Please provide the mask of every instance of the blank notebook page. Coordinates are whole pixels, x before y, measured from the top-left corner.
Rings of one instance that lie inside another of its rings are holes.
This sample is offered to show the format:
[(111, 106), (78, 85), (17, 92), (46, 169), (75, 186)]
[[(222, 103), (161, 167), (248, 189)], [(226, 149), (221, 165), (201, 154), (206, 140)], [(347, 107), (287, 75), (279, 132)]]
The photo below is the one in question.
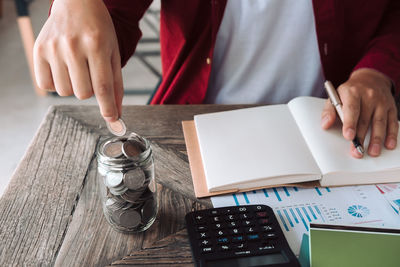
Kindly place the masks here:
[(311, 174), (319, 174), (320, 172), (289, 110), (287, 105), (274, 105), (200, 115), (194, 117), (207, 184), (209, 191), (217, 190), (221, 186), (238, 184), (247, 181), (252, 181), (268, 177), (272, 177)]

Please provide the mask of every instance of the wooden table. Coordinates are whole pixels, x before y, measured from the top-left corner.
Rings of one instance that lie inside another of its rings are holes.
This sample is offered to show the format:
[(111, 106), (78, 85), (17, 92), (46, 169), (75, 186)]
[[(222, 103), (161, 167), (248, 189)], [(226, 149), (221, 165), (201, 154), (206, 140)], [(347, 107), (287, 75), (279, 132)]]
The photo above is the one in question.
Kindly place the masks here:
[(127, 235), (116, 232), (108, 225), (103, 215), (98, 189), (97, 165), (95, 155), (96, 146), (101, 136), (109, 134), (96, 106), (58, 106), (50, 108), (40, 128), (19, 165), (6, 191), (0, 201), (0, 266), (18, 265), (56, 266), (157, 265), (191, 266), (192, 260), (184, 223), (184, 216), (188, 211), (212, 207), (209, 199), (199, 200), (195, 199), (180, 121), (193, 119), (194, 114), (233, 109), (244, 106), (237, 106), (198, 105), (200, 106), (133, 106), (125, 107), (123, 117), (129, 129), (151, 140), (155, 159), (159, 206), (157, 218), (154, 224), (144, 233)]

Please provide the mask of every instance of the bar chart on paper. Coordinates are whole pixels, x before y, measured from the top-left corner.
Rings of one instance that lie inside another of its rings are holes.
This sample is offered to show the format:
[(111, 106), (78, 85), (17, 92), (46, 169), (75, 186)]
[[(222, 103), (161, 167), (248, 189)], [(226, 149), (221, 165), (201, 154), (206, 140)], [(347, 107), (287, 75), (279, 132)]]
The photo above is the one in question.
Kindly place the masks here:
[(347, 224), (354, 224), (358, 225), (365, 224), (372, 226), (400, 227), (400, 219), (393, 211), (388, 203), (379, 192), (376, 187), (372, 186), (355, 186), (336, 188), (316, 188), (306, 189), (294, 187), (284, 187), (265, 189), (214, 197), (211, 197), (214, 207), (219, 207), (236, 205), (263, 204), (272, 207), (283, 231), (291, 247), (297, 256), (299, 252), (302, 235), (308, 232), (310, 223)]

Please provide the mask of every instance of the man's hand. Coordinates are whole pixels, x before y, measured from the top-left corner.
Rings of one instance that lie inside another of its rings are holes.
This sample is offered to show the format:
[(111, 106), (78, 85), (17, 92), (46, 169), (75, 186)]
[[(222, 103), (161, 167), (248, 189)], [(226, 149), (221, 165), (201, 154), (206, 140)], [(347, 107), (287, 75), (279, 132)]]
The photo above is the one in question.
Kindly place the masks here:
[[(357, 135), (362, 145), (369, 127), (371, 125), (371, 136), (368, 148), (368, 154), (374, 157), (379, 156), (381, 152), (382, 144), (388, 149), (394, 149), (397, 144), (397, 138), (399, 126), (397, 118), (397, 109), (391, 91), (391, 81), (384, 75), (379, 72), (372, 69), (359, 69), (351, 74), (350, 78), (338, 88), (338, 92), (343, 104), (344, 121), (342, 130), (344, 138), (350, 141)], [(332, 126), (336, 118), (336, 113), (334, 108), (328, 100), (322, 113), (322, 126), (325, 130)], [(351, 143), (351, 153), (353, 157), (358, 158), (363, 157), (357, 151)]]
[(37, 83), (41, 89), (56, 91), (61, 96), (75, 95), (78, 99), (86, 99), (95, 94), (100, 107), (101, 113), (105, 120), (111, 122), (120, 118), (123, 94), (123, 87), (120, 57), (117, 39), (113, 23), (107, 9), (101, 0), (58, 0), (54, 2), (50, 16), (43, 27), (36, 41), (34, 48), (34, 66)]

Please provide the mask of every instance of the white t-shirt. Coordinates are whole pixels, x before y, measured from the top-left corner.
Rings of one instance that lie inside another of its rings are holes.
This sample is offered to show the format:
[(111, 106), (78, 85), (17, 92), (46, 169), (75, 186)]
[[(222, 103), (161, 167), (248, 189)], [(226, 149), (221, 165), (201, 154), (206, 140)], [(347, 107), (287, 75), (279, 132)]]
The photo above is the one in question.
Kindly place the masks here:
[(313, 13), (312, 0), (228, 0), (223, 19), (218, 32), (212, 62), (212, 68), (205, 103), (233, 104), (244, 103), (262, 103), (267, 104), (286, 103), (294, 97), (303, 95), (322, 96), (324, 78), (321, 65), (317, 40)]

